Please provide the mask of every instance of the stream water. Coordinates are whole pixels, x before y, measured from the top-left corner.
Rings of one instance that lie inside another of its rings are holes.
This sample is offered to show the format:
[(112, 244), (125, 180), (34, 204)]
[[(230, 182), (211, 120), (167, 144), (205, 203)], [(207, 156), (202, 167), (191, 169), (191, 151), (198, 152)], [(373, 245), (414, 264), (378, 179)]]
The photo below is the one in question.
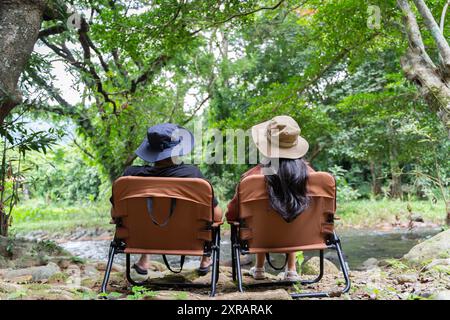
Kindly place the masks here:
[[(338, 232), (350, 269), (358, 268), (363, 262), (369, 258), (383, 259), (392, 258), (399, 258), (409, 251), (415, 245), (439, 232), (440, 228), (416, 229), (412, 231), (404, 230), (383, 231), (361, 230), (342, 230)], [(109, 241), (105, 240), (92, 241), (88, 240), (86, 241), (72, 241), (61, 243), (61, 246), (73, 254), (82, 258), (100, 260), (106, 260), (108, 255)], [(220, 262), (230, 265), (231, 254), (229, 236), (222, 236)], [(196, 268), (198, 265), (199, 257), (186, 257), (185, 268)], [(280, 254), (271, 255), (276, 265), (281, 265), (284, 260), (284, 256)], [(336, 263), (338, 262), (334, 252), (328, 250), (324, 257)], [(179, 257), (169, 255), (168, 260), (177, 268)], [(118, 254), (115, 259), (115, 263), (124, 264), (125, 256)], [(157, 261), (162, 262), (161, 256), (151, 256)], [(305, 258), (316, 254), (306, 252)], [(267, 272), (272, 272), (276, 274), (278, 272), (268, 268)], [(137, 259), (136, 255), (132, 260)]]

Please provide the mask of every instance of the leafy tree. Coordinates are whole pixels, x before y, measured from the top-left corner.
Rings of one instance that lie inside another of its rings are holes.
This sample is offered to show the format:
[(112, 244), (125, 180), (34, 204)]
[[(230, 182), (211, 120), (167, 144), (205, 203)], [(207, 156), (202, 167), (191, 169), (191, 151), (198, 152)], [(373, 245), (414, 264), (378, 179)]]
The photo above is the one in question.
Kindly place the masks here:
[(2, 127), (0, 127), (0, 132), (3, 138), (0, 142), (1, 149), (0, 186), (0, 236), (7, 236), (11, 220), (11, 214), (14, 207), (17, 203), (19, 199), (19, 189), (22, 185), (24, 180), (23, 169), (22, 167), (25, 155), (30, 151), (36, 151), (46, 153), (47, 149), (50, 147), (61, 137), (62, 133), (53, 129), (47, 131), (35, 130), (29, 127), (21, 115), (13, 119), (9, 116), (5, 120)]

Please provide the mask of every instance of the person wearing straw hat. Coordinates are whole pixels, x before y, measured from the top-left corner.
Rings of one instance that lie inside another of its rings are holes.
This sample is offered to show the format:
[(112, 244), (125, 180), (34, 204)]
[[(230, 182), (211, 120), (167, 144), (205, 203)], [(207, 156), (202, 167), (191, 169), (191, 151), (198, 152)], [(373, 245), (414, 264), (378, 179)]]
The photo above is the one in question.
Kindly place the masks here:
[[(307, 195), (307, 185), (308, 173), (314, 171), (303, 158), (307, 153), (309, 146), (308, 142), (300, 135), (300, 125), (291, 117), (282, 115), (274, 117), (270, 120), (256, 125), (251, 128), (252, 139), (259, 151), (265, 159), (265, 164), (258, 165), (243, 174), (242, 178), (247, 176), (264, 174), (270, 203), (272, 207), (285, 221), (290, 222), (300, 215), (309, 206), (309, 199)], [(250, 269), (250, 274), (257, 280), (265, 279), (265, 253), (256, 254), (256, 265)], [(295, 253), (289, 253), (284, 279), (291, 281), (296, 281), (300, 279), (297, 273)], [(236, 221), (238, 217), (238, 201), (237, 192), (227, 207), (226, 217), (228, 221)], [(275, 172), (266, 169), (270, 167), (277, 167)]]
[[(155, 165), (133, 166), (127, 167), (123, 175), (128, 176), (167, 177), (196, 178), (205, 179), (200, 170), (196, 166), (185, 164), (179, 161), (179, 157), (189, 154), (194, 149), (194, 136), (190, 131), (178, 125), (171, 123), (163, 123), (148, 128), (146, 136), (141, 144), (135, 152), (138, 157), (148, 163), (152, 163)], [(140, 275), (148, 275), (149, 259), (148, 255), (141, 255), (141, 258), (133, 265), (133, 269)], [(208, 273), (212, 264), (210, 257), (202, 257), (197, 273), (202, 276)], [(218, 205), (218, 201), (214, 197), (214, 221), (222, 221), (222, 210)]]

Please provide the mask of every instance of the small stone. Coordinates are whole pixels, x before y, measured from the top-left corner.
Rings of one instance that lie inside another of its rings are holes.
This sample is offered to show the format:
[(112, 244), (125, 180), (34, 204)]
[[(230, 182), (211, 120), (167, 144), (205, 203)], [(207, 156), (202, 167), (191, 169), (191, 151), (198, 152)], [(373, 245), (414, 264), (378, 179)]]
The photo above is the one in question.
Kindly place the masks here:
[(86, 265), (83, 270), (84, 276), (90, 277), (94, 277), (99, 275), (100, 272), (97, 269), (95, 265)]
[(423, 217), (418, 213), (413, 213), (411, 216), (411, 221), (418, 222), (419, 222), (423, 223), (424, 221)]
[(219, 300), (292, 300), (291, 296), (286, 290), (282, 289), (278, 289), (276, 290), (269, 290), (257, 292), (235, 292), (219, 295), (210, 299)]
[(0, 292), (5, 293), (12, 293), (20, 290), (22, 288), (18, 285), (10, 283), (0, 282)]
[(33, 275), (16, 275), (18, 276), (14, 276), (7, 279), (5, 278), (7, 280), (14, 283), (23, 284), (27, 283), (32, 282), (33, 277), (31, 276)]
[(370, 258), (366, 260), (365, 260), (358, 269), (359, 270), (370, 270), (375, 268), (378, 267), (378, 260), (375, 258)]
[(67, 274), (63, 273), (55, 273), (48, 279), (48, 283), (52, 284), (56, 284), (63, 283), (67, 280), (68, 276)]
[(432, 297), (433, 300), (450, 300), (450, 290), (444, 290), (446, 291), (441, 291), (436, 294), (435, 293)]
[(397, 276), (396, 275), (396, 280), (398, 284), (412, 283), (417, 281), (418, 279), (416, 275), (414, 274), (401, 274)]
[(165, 274), (163, 272), (159, 271), (148, 271), (148, 279), (152, 279), (163, 278)]
[(62, 259), (58, 261), (58, 263), (59, 267), (64, 269), (68, 268), (71, 263), (71, 261), (66, 259)]
[[(97, 270), (101, 271), (105, 271), (106, 269), (107, 262), (105, 262), (101, 261), (103, 262), (98, 262), (95, 266)], [(110, 269), (114, 272), (122, 272), (124, 271), (124, 267), (120, 265), (114, 264), (113, 262), (112, 269)]]
[(166, 269), (165, 265), (159, 262), (155, 261), (150, 261), (149, 264), (149, 270), (153, 271), (157, 271), (162, 272), (166, 270)]

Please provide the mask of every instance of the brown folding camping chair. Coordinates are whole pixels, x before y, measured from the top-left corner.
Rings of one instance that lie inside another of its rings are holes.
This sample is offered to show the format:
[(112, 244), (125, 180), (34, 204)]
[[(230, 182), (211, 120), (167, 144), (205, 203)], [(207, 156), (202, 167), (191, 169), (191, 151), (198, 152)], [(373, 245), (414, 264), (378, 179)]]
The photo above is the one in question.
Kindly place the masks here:
[[(151, 285), (186, 287), (199, 287), (205, 285), (189, 283), (168, 283), (143, 282), (139, 283), (133, 280), (130, 274), (130, 254), (153, 254), (162, 255), (165, 263), (169, 270), (176, 273), (181, 272), (185, 256), (212, 256), (211, 296), (215, 295), (219, 269), (220, 222), (214, 222), (213, 199), (213, 189), (209, 182), (203, 179), (193, 178), (171, 178), (126, 176), (116, 180), (113, 185), (113, 206), (111, 214), (116, 227), (114, 239), (111, 243), (107, 265), (101, 291), (105, 293), (115, 253), (124, 253), (126, 257), (126, 276), (129, 282), (134, 285), (143, 285), (147, 283)], [(180, 270), (174, 271), (167, 261), (166, 255), (180, 255)]]
[[(289, 224), (271, 208), (266, 190), (265, 179), (263, 175), (251, 175), (244, 178), (238, 186), (239, 220), (231, 223), (232, 258), (233, 262), (233, 280), (238, 280), (239, 291), (243, 292), (242, 275), (240, 264), (240, 255), (262, 253), (266, 253), (267, 262), (273, 268), (281, 270), (285, 267), (287, 260), (287, 253), (301, 251), (318, 250), (320, 257), (320, 273), (314, 280), (301, 280), (301, 284), (311, 284), (320, 281), (323, 275), (324, 267), (324, 249), (331, 249), (336, 250), (345, 281), (344, 293), (350, 289), (350, 283), (347, 264), (344, 260), (340, 241), (334, 230), (334, 217), (336, 206), (336, 187), (334, 178), (330, 174), (322, 172), (314, 172), (309, 175), (308, 184), (308, 193), (311, 199), (309, 207)], [(278, 268), (273, 265), (270, 259), (270, 253), (286, 253), (286, 260), (283, 267)], [(310, 292), (308, 293), (291, 293), (292, 298), (311, 297), (329, 297), (329, 292)], [(262, 282), (253, 284), (256, 286), (293, 284), (293, 282), (281, 281), (277, 282)]]

